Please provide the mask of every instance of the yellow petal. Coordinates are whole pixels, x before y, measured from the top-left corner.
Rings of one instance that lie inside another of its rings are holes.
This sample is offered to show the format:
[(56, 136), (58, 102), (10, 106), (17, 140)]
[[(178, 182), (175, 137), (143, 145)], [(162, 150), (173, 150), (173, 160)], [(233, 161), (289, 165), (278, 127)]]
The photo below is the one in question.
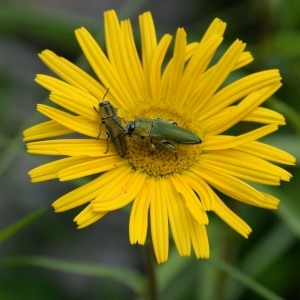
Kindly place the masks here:
[(161, 183), (163, 179), (155, 178), (154, 181), (155, 181), (154, 186), (155, 184), (154, 194), (150, 204), (151, 233), (154, 251), (157, 261), (159, 264), (164, 262), (168, 260), (169, 244), (168, 216), (167, 205), (165, 201), (164, 202), (165, 195), (162, 194), (161, 189)]
[(128, 172), (128, 166), (121, 166), (111, 170), (103, 174), (95, 179), (57, 199), (52, 205), (56, 212), (60, 212), (68, 210), (84, 204), (90, 202), (105, 191), (107, 186), (111, 182), (112, 178), (114, 178), (118, 176), (122, 178), (123, 174)]
[(102, 96), (106, 92), (107, 88), (104, 87), (97, 81), (80, 68), (62, 57), (57, 56), (56, 54), (48, 50), (46, 50), (39, 54), (39, 58), (55, 73), (68, 83), (82, 90), (90, 91), (93, 95), (97, 95)]
[(95, 111), (94, 107), (98, 107), (99, 101), (97, 97), (93, 94), (81, 88), (76, 87), (61, 80), (54, 78), (50, 76), (38, 74), (36, 78), (36, 82), (47, 89), (51, 91), (50, 98), (53, 102), (57, 104), (78, 115), (80, 115), (92, 120), (99, 119), (99, 117)]
[(250, 227), (239, 217), (229, 209), (217, 195), (216, 194), (215, 201), (215, 208), (214, 212), (225, 222), (236, 231), (243, 236), (243, 237), (248, 238), (248, 236), (251, 232), (252, 231)]
[(271, 161), (278, 163), (290, 165), (295, 165), (296, 161), (295, 157), (288, 153), (276, 147), (261, 142), (255, 141), (251, 141), (253, 142), (243, 144), (237, 147), (236, 149), (243, 152), (253, 155), (266, 160)]
[(220, 18), (215, 18), (211, 23), (207, 29), (205, 33), (201, 39), (200, 44), (202, 44), (206, 42), (213, 36), (216, 35), (223, 36), (224, 33), (226, 28), (226, 23), (219, 19)]
[(61, 159), (48, 163), (47, 163), (33, 169), (29, 172), (28, 173), (31, 178), (32, 182), (39, 182), (54, 179), (59, 177), (58, 174), (60, 171), (82, 162), (86, 161), (87, 157), (70, 157)]
[(177, 93), (175, 96), (175, 103), (181, 103), (181, 107), (187, 105), (193, 111), (199, 104), (199, 96), (194, 87), (198, 85), (199, 77), (204, 76), (205, 71), (222, 40), (222, 36), (214, 35), (209, 40), (204, 43), (200, 44), (194, 52), (193, 55), (185, 67), (183, 75), (179, 85)]
[(248, 184), (242, 181), (237, 178), (224, 173), (223, 174), (217, 173), (209, 168), (209, 166), (201, 165), (201, 168), (197, 169), (194, 168), (192, 171), (196, 174), (201, 177), (205, 180), (213, 187), (232, 198), (238, 200), (247, 204), (252, 205), (258, 206), (263, 205), (264, 199), (263, 194)]
[(136, 95), (140, 95), (141, 98), (143, 98), (147, 95), (145, 93), (147, 89), (146, 85), (147, 85), (145, 74), (143, 70), (139, 56), (139, 53), (137, 49), (135, 44), (133, 32), (131, 24), (129, 20), (126, 20), (121, 22), (121, 28), (122, 32), (124, 35), (124, 42), (123, 46), (126, 50), (126, 54), (128, 57), (128, 61), (129, 65), (126, 66), (126, 69), (130, 69), (135, 79), (134, 81), (136, 86), (135, 85), (134, 89), (139, 89), (139, 91), (136, 91)]
[(202, 225), (193, 218), (192, 217), (189, 219), (190, 223), (189, 221), (190, 234), (192, 243), (197, 259), (201, 259), (199, 258), (205, 259), (209, 258), (210, 251), (209, 247), (209, 243), (206, 229), (205, 225)]
[(172, 35), (164, 35), (157, 46), (153, 54), (149, 72), (149, 78), (147, 82), (149, 83), (148, 90), (148, 94), (151, 95), (152, 99), (161, 99), (162, 89), (161, 74), (163, 61), (167, 51), (170, 43), (172, 39)]
[(245, 98), (237, 105), (232, 110), (226, 111), (226, 115), (222, 112), (210, 118), (209, 121), (205, 121), (203, 125), (207, 133), (211, 135), (216, 135), (221, 133), (227, 130), (233, 126), (247, 117), (254, 110), (267, 99), (277, 90), (278, 90), (282, 83), (277, 83), (273, 85), (255, 92), (249, 95)]
[(60, 124), (53, 120), (51, 120), (36, 125), (24, 130), (23, 134), (24, 136), (23, 141), (30, 141), (35, 140), (44, 139), (52, 137), (64, 135), (72, 133), (74, 133), (74, 131)]
[(107, 147), (106, 141), (104, 141), (93, 139), (60, 139), (58, 140), (52, 140), (33, 142), (27, 144), (28, 153), (36, 154), (51, 155), (81, 156), (98, 157), (112, 155), (118, 156), (114, 150), (109, 149), (108, 153), (106, 153)]
[(139, 16), (139, 22), (141, 38), (142, 58), (142, 63), (145, 76), (147, 79), (147, 74), (149, 74), (149, 72), (153, 55), (153, 53), (155, 50), (157, 46), (157, 42), (155, 29), (154, 24), (151, 13), (150, 12), (146, 12), (140, 15)]
[(164, 201), (166, 201), (167, 205), (168, 213), (168, 217), (172, 233), (176, 247), (178, 251), (181, 256), (189, 256), (191, 251), (191, 247), (190, 232), (189, 223), (190, 213), (185, 204), (181, 196), (175, 191), (173, 187), (167, 179), (162, 182), (164, 186), (162, 190), (165, 197)]
[(283, 169), (264, 160), (252, 155), (248, 155), (244, 153), (232, 149), (230, 150), (225, 150), (206, 153), (201, 156), (201, 163), (208, 167), (212, 168), (219, 173), (226, 173), (236, 177), (251, 181), (269, 185), (279, 185), (281, 180), (289, 181), (291, 177), (291, 174)]
[(121, 208), (125, 206), (132, 201), (138, 194), (142, 188), (146, 178), (143, 173), (137, 172), (139, 171), (133, 172), (127, 165), (127, 170), (111, 179), (111, 180), (106, 186), (102, 193), (92, 202), (92, 206), (95, 211), (100, 211), (115, 210)]
[(133, 203), (130, 215), (129, 230), (130, 243), (133, 244), (138, 243), (144, 245), (147, 236), (148, 224), (148, 216), (150, 204), (153, 197), (154, 185), (154, 181), (149, 178), (147, 178), (142, 189), (140, 189), (139, 193), (134, 200)]
[(189, 210), (192, 216), (201, 224), (208, 224), (208, 219), (206, 213), (203, 208), (202, 204), (199, 199), (191, 188), (183, 181), (182, 176), (177, 174), (173, 174), (173, 176), (169, 179), (171, 179), (174, 186), (174, 189), (181, 195), (184, 200), (185, 204)]
[(243, 77), (229, 84), (218, 91), (213, 95), (209, 102), (204, 106), (202, 111), (200, 115), (200, 120), (205, 120), (221, 112), (226, 108), (247, 96), (255, 92), (267, 87), (272, 86), (280, 82), (281, 77), (279, 72), (276, 68), (275, 70), (268, 70), (254, 73)]
[(183, 179), (197, 195), (199, 198), (205, 211), (209, 211), (214, 210), (215, 205), (214, 198), (215, 197), (213, 192), (210, 186), (200, 177), (189, 171), (184, 174), (181, 174), (182, 177), (183, 175)]
[(186, 39), (186, 35), (185, 31), (181, 28), (179, 28), (176, 34), (174, 50), (172, 58), (165, 69), (163, 74), (162, 81), (162, 92), (163, 98), (170, 99), (176, 99), (176, 94), (180, 83), (182, 78), (182, 74), (185, 66), (186, 50), (187, 43)]
[(94, 174), (105, 172), (118, 167), (124, 164), (128, 164), (126, 160), (122, 160), (115, 156), (108, 156), (106, 157), (94, 158), (88, 157), (81, 161), (75, 162), (70, 166), (58, 172), (58, 177), (61, 181), (65, 181), (72, 180)]
[(98, 125), (95, 121), (91, 121), (88, 119), (84, 118), (80, 118), (78, 117), (46, 105), (38, 104), (38, 106), (37, 110), (46, 116), (60, 124), (76, 132), (92, 137), (97, 137), (99, 133), (100, 129), (99, 130), (100, 118)]
[(220, 150), (233, 148), (238, 147), (247, 143), (252, 142), (265, 136), (277, 130), (278, 126), (275, 124), (270, 124), (241, 135), (237, 136), (227, 136), (223, 135), (211, 136), (206, 136), (205, 139), (202, 150), (207, 151)]
[(85, 209), (80, 212), (74, 219), (74, 222), (76, 222), (78, 226), (78, 229), (81, 229), (86, 227), (90, 225), (99, 220), (107, 214), (109, 212), (95, 212), (91, 207), (91, 205), (88, 205)]
[[(130, 22), (129, 20), (123, 21), (120, 25), (115, 12), (112, 11), (104, 15), (105, 29), (106, 44), (108, 56), (113, 67), (118, 71), (119, 75), (127, 89), (134, 99), (141, 99), (145, 97), (144, 91), (146, 86), (141, 64), (139, 60), (132, 33)], [(126, 28), (127, 30), (125, 35), (124, 29)]]
[(279, 113), (269, 109), (261, 107), (258, 107), (251, 113), (243, 119), (243, 121), (260, 123), (263, 124), (270, 124), (274, 123), (280, 125), (284, 125), (286, 124), (284, 116)]
[(117, 71), (110, 62), (100, 47), (94, 39), (86, 29), (82, 27), (82, 28), (75, 30), (76, 37), (81, 47), (81, 48), (94, 71), (101, 80), (104, 86), (110, 87), (110, 97), (113, 101), (114, 105), (119, 108), (126, 109), (126, 105), (133, 100), (126, 87), (119, 75)]
[(201, 99), (195, 109), (195, 113), (199, 115), (206, 111), (206, 107), (210, 101), (212, 97), (216, 92), (232, 70), (235, 64), (245, 48), (245, 44), (237, 40), (230, 46), (226, 52), (215, 65), (205, 72), (205, 75), (200, 77), (199, 81), (195, 87), (195, 91), (198, 95), (198, 99)]

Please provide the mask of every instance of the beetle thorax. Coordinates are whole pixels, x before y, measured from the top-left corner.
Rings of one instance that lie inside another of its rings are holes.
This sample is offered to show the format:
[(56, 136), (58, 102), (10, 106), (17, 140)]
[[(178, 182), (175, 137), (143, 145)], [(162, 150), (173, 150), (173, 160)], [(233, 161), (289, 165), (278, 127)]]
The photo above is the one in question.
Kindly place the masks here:
[(111, 105), (109, 101), (101, 101), (99, 105), (99, 111), (102, 119), (113, 117), (117, 115), (117, 109), (113, 106)]

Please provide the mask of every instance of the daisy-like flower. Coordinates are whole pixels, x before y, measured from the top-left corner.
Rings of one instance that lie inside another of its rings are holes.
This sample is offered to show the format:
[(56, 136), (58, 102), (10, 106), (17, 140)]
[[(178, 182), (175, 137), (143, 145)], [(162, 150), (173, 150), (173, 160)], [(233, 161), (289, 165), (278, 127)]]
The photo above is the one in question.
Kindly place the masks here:
[[(170, 230), (180, 256), (189, 256), (193, 248), (197, 258), (209, 258), (209, 244), (206, 229), (208, 222), (207, 211), (212, 211), (241, 235), (247, 238), (252, 229), (223, 203), (221, 198), (223, 194), (237, 201), (267, 209), (276, 209), (279, 202), (277, 198), (253, 187), (250, 183), (277, 186), (281, 180), (290, 181), (291, 174), (275, 164), (294, 165), (295, 158), (282, 150), (259, 141), (263, 137), (277, 130), (279, 125), (285, 125), (285, 120), (281, 114), (260, 106), (281, 86), (279, 70), (260, 71), (232, 82), (226, 80), (230, 74), (248, 64), (253, 60), (244, 43), (237, 39), (217, 60), (214, 56), (223, 39), (226, 24), (217, 18), (213, 21), (199, 42), (187, 43), (186, 33), (182, 27), (177, 30), (171, 57), (166, 56), (172, 39), (168, 33), (158, 40), (151, 14), (147, 12), (139, 16), (141, 43), (140, 52), (136, 47), (130, 20), (119, 21), (114, 11), (106, 11), (104, 15), (106, 46), (107, 55), (84, 27), (75, 31), (76, 37), (91, 67), (96, 74), (97, 80), (67, 60), (46, 49), (38, 56), (60, 79), (45, 75), (37, 75), (36, 82), (50, 91), (50, 98), (59, 108), (38, 103), (37, 110), (51, 120), (32, 127), (24, 131), (24, 141), (28, 142), (28, 153), (64, 157), (29, 171), (33, 183), (58, 178), (61, 182), (98, 174), (96, 178), (56, 200), (52, 205), (57, 213), (85, 205), (84, 209), (73, 219), (81, 229), (97, 221), (110, 212), (131, 204), (129, 227), (130, 243), (145, 244), (149, 226), (155, 255), (159, 264), (168, 260)], [(101, 125), (101, 134), (98, 139), (101, 120), (97, 111), (100, 102), (109, 88), (105, 99), (118, 109), (118, 116), (127, 122), (140, 118), (171, 120), (194, 133), (201, 139), (202, 143), (191, 145), (173, 144), (176, 148), (176, 155), (160, 141), (154, 141), (155, 151), (151, 150), (149, 138), (139, 139), (126, 136), (127, 156), (121, 157), (110, 142), (105, 141), (105, 125)], [(238, 123), (255, 125), (234, 136), (230, 130), (234, 125), (235, 131), (244, 127), (236, 128)], [(74, 133), (78, 136), (67, 136)]]

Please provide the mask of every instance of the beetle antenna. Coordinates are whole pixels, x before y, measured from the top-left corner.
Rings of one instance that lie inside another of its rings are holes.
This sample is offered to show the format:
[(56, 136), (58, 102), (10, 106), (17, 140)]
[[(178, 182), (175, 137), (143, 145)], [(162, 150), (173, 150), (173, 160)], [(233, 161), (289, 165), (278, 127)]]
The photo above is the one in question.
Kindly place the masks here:
[[(95, 95), (89, 91), (88, 92), (100, 102), (101, 102), (101, 100)], [(108, 93), (110, 89), (111, 88), (107, 88), (107, 90), (104, 95), (102, 101), (103, 101), (106, 96)]]
[(107, 90), (105, 94), (104, 95), (102, 100), (104, 100), (104, 99), (108, 93), (110, 88), (107, 88)]

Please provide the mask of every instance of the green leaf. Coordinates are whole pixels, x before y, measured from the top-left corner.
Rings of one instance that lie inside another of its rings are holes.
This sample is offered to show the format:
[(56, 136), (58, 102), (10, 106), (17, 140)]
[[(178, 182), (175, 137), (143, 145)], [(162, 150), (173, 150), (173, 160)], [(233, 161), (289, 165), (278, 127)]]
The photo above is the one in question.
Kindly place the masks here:
[(6, 240), (20, 231), (27, 226), (32, 223), (43, 214), (46, 210), (45, 208), (41, 208), (26, 216), (12, 225), (0, 231), (0, 243), (4, 242)]
[(106, 278), (115, 280), (123, 284), (131, 289), (142, 298), (146, 289), (145, 289), (147, 282), (143, 275), (131, 269), (100, 265), (84, 263), (72, 262), (67, 262), (63, 260), (57, 260), (44, 257), (32, 256), (28, 256), (24, 257), (13, 257), (0, 260), (0, 266), (22, 266), (29, 265), (33, 266), (40, 267), (52, 270), (65, 272), (74, 274), (83, 275), (100, 278)]
[(212, 256), (209, 261), (207, 262), (212, 264), (226, 273), (245, 286), (246, 286), (254, 291), (259, 295), (265, 299), (272, 300), (283, 300), (283, 298), (282, 298), (256, 281), (251, 277), (250, 276), (231, 265), (219, 258), (215, 256)]
[[(282, 257), (283, 257), (296, 241), (295, 237), (289, 229), (281, 223), (277, 223), (275, 226), (271, 227), (267, 233), (258, 241), (257, 240), (253, 246), (252, 244), (252, 249), (244, 260), (241, 267), (244, 272), (249, 276), (253, 278), (257, 278), (267, 270)], [(234, 294), (234, 299), (240, 299), (244, 290), (245, 290), (245, 286), (242, 286), (236, 282), (231, 284), (231, 290)]]

